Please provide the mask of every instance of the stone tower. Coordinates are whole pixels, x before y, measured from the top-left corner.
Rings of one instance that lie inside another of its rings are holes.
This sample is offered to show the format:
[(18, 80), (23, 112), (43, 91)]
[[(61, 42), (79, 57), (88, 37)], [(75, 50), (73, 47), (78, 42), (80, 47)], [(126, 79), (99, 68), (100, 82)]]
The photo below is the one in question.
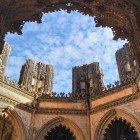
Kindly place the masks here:
[(8, 58), (11, 50), (11, 48), (8, 43), (5, 42), (4, 46), (2, 48), (2, 52), (0, 54), (0, 77), (1, 79), (4, 75), (5, 70), (7, 63)]
[(132, 74), (135, 73), (138, 67), (138, 64), (134, 57), (132, 56), (129, 48), (130, 47), (129, 45), (131, 44), (126, 44), (122, 47), (124, 48), (119, 49), (116, 53), (115, 56), (116, 54), (116, 58), (118, 69), (120, 80), (121, 82), (125, 81), (127, 77), (131, 77)]
[[(91, 93), (93, 94), (97, 94), (98, 93), (104, 89), (103, 77), (103, 73), (101, 68), (100, 67), (98, 62), (93, 62), (95, 63), (92, 63), (88, 65), (78, 66), (73, 68), (72, 71), (72, 77), (73, 81), (72, 84), (73, 90), (72, 88), (74, 94), (75, 93), (83, 93), (85, 91), (86, 94), (87, 90)], [(88, 88), (90, 89), (87, 89)]]
[(30, 92), (36, 96), (41, 96), (39, 95), (46, 94), (51, 95), (53, 87), (53, 73), (54, 75), (53, 66), (51, 65), (46, 65), (42, 63), (38, 62), (28, 59), (24, 65), (22, 67), (19, 81), (19, 85), (20, 83), (23, 87), (24, 86), (25, 89), (30, 91)]

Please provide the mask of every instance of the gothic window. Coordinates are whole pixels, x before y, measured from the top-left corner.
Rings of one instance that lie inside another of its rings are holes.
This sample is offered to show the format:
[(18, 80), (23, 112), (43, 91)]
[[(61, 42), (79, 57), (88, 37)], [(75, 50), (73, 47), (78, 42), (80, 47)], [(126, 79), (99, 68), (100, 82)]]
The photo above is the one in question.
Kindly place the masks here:
[(136, 59), (135, 61), (134, 59), (133, 64), (136, 68), (137, 64)]
[(129, 62), (126, 62), (125, 66), (125, 70), (128, 72), (132, 70), (131, 69)]
[(32, 84), (31, 82), (32, 86), (35, 86), (36, 82), (36, 78), (37, 77), (33, 76), (32, 80)]
[(72, 132), (69, 131), (71, 130), (65, 127), (67, 126), (58, 125), (60, 126), (56, 126), (56, 127), (51, 129), (51, 131), (47, 133), (47, 134), (44, 138), (44, 140), (76, 140), (76, 139)]
[(92, 89), (93, 85), (93, 79), (90, 79), (90, 86)]
[(80, 84), (81, 89), (85, 89), (86, 87), (85, 86), (85, 82), (83, 81), (81, 81)]
[(137, 132), (135, 130), (133, 126), (131, 126), (131, 124), (127, 122), (127, 121), (120, 118), (118, 120), (117, 118), (111, 121), (111, 122), (105, 130), (104, 137), (104, 139), (102, 140), (139, 140), (137, 136)]

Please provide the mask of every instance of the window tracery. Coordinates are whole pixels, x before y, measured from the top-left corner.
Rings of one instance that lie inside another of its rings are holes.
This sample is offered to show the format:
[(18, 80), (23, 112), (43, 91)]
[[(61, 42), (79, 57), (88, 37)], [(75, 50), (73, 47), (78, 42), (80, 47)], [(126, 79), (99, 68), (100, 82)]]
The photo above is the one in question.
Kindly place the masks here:
[(112, 120), (110, 124), (107, 125), (109, 126), (105, 129), (104, 138), (103, 140), (139, 140), (137, 136), (137, 132), (136, 132), (134, 127), (130, 125), (132, 124), (128, 122), (127, 121), (122, 119), (123, 118), (114, 118), (116, 119)]

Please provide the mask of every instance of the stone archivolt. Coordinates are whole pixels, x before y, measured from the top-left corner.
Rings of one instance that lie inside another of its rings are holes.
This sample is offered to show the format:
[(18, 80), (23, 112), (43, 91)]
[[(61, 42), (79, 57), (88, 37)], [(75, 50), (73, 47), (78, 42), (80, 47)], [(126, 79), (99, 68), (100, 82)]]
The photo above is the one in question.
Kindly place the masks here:
[(35, 139), (36, 140), (40, 140), (44, 138), (44, 137), (47, 133), (47, 132), (51, 131), (51, 129), (57, 126), (62, 125), (63, 125), (69, 128), (72, 132), (76, 138), (76, 140), (85, 140), (84, 136), (82, 132), (79, 127), (70, 120), (62, 117), (59, 117), (55, 118), (50, 121), (42, 126), (42, 127), (39, 131)]
[(12, 140), (23, 140), (25, 139), (24, 134), (24, 126), (21, 119), (17, 113), (13, 109), (9, 108), (4, 110), (3, 109), (1, 116), (1, 118), (4, 120), (0, 120), (3, 122), (0, 122), (0, 124), (3, 124), (2, 130), (0, 130), (0, 132), (2, 132), (1, 136), (0, 136), (2, 139), (3, 140), (7, 139), (5, 138)]
[(112, 121), (110, 120), (114, 120), (116, 118), (121, 118), (125, 120), (127, 120), (127, 122), (131, 123), (131, 125), (135, 127), (136, 132), (138, 133), (138, 137), (140, 137), (140, 124), (138, 120), (132, 115), (124, 111), (120, 110), (113, 109), (113, 110), (108, 111), (101, 119), (99, 123), (98, 124), (97, 129), (96, 127), (95, 138), (93, 139), (98, 140), (99, 140), (103, 139), (103, 135), (105, 132), (105, 128), (107, 128), (108, 124)]

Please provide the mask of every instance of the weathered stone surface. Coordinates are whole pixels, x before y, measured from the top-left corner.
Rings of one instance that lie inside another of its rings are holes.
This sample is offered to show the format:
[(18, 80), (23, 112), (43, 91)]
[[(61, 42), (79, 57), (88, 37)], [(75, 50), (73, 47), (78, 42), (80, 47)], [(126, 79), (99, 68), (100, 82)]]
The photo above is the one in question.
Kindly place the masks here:
[(49, 65), (46, 65), (42, 63), (31, 60), (27, 60), (25, 64), (22, 66), (21, 73), (20, 77), (19, 84), (24, 87), (27, 91), (29, 91), (36, 97), (41, 96), (43, 94), (51, 95), (52, 94), (53, 84), (53, 77), (54, 73), (53, 70), (53, 66)]
[(103, 80), (103, 72), (101, 68), (100, 67), (98, 62), (95, 62), (88, 65), (78, 66), (77, 66), (72, 69), (72, 87), (73, 93), (85, 94), (86, 97), (87, 92), (90, 92), (90, 94), (97, 94), (103, 91), (104, 87), (105, 88)]
[(10, 52), (11, 48), (9, 45), (10, 44), (5, 43), (3, 47), (2, 48), (2, 52), (0, 54), (0, 78), (3, 78), (5, 70), (7, 63)]

